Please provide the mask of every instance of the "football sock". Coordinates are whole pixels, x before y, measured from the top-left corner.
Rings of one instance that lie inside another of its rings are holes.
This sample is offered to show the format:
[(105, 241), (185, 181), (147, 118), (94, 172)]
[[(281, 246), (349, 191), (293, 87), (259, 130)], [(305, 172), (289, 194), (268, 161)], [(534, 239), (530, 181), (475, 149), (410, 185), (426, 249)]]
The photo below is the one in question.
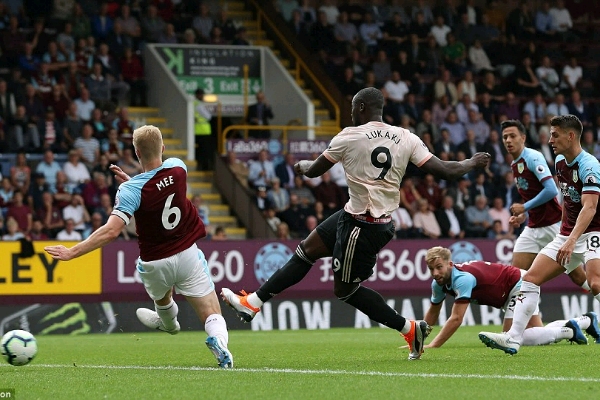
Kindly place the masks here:
[(520, 342), (522, 341), (524, 331), (530, 319), (538, 304), (540, 291), (540, 287), (539, 286), (527, 281), (522, 281), (520, 293), (523, 301), (517, 301), (515, 307), (512, 326), (508, 333), (512, 338)]
[(176, 324), (178, 312), (178, 307), (172, 298), (171, 301), (168, 305), (162, 306), (155, 304), (156, 311), (164, 326), (168, 330), (172, 330), (176, 328)]
[(566, 327), (535, 327), (524, 330), (522, 344), (523, 346), (545, 345), (557, 342), (563, 339), (571, 339), (573, 335), (573, 329)]
[[(301, 281), (307, 275), (315, 261), (308, 258), (304, 252), (302, 243), (297, 248), (295, 253), (287, 263), (283, 267), (278, 270), (255, 292), (257, 296), (263, 303), (266, 302), (279, 293)], [(256, 306), (247, 299), (251, 305)]]
[[(371, 289), (361, 286), (359, 286), (354, 292), (347, 296), (339, 299), (356, 308), (368, 316), (372, 320), (393, 329), (402, 332), (405, 327), (406, 319), (400, 315), (386, 303), (383, 297), (377, 292)], [(407, 331), (402, 333), (407, 333)]]
[(207, 317), (205, 323), (205, 330), (208, 336), (212, 336), (216, 337), (221, 340), (222, 344), (227, 347), (228, 343), (228, 332), (226, 323), (224, 318), (219, 314), (212, 314)]
[(581, 286), (584, 290), (589, 291), (587, 292), (591, 291), (591, 289), (587, 281), (584, 281), (584, 282)]

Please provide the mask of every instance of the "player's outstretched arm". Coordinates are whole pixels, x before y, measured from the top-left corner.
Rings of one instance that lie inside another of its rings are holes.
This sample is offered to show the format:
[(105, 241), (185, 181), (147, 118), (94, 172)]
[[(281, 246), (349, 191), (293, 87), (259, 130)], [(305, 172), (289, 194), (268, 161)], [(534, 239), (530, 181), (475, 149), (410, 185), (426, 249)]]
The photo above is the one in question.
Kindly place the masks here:
[(335, 164), (330, 161), (322, 154), (314, 161), (304, 160), (300, 161), (295, 164), (294, 167), (296, 173), (312, 178), (320, 176), (329, 170)]
[(441, 347), (456, 331), (462, 323), (466, 311), (469, 306), (469, 302), (465, 301), (455, 301), (453, 306), (451, 315), (446, 322), (442, 328), (440, 332), (426, 348), (434, 348)]
[(472, 158), (461, 161), (443, 161), (438, 158), (439, 157), (433, 156), (423, 164), (419, 168), (427, 173), (431, 173), (435, 176), (450, 180), (456, 179), (477, 168), (484, 168), (489, 162), (491, 158), (490, 153), (480, 152), (474, 154)]
[(423, 319), (426, 321), (429, 326), (433, 326), (437, 321), (438, 320), (441, 309), (444, 303), (443, 301), (440, 303), (436, 304), (432, 303), (426, 313)]
[(47, 246), (43, 249), (47, 252), (55, 259), (65, 261), (67, 261), (88, 253), (105, 245), (111, 242), (117, 238), (124, 226), (124, 221), (120, 218), (112, 214), (108, 219), (107, 223), (94, 232), (85, 240), (70, 248), (66, 248), (64, 245)]
[(115, 175), (116, 180), (119, 184), (129, 180), (132, 178), (127, 174), (119, 167), (117, 165), (111, 164), (109, 168)]

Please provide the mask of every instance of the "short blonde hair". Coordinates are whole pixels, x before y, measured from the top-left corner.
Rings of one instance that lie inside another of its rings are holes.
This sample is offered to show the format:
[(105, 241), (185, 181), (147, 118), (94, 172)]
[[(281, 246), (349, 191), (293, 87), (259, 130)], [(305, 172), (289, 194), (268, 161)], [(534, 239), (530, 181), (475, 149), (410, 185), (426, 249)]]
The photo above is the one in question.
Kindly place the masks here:
[(435, 259), (440, 258), (445, 261), (450, 261), (451, 259), (451, 251), (448, 249), (440, 246), (436, 246), (429, 249), (426, 254), (425, 258), (426, 262), (428, 265), (435, 260)]
[(156, 126), (150, 125), (144, 125), (134, 130), (133, 135), (133, 143), (134, 147), (139, 153), (140, 159), (149, 160), (162, 157), (163, 140), (161, 131)]

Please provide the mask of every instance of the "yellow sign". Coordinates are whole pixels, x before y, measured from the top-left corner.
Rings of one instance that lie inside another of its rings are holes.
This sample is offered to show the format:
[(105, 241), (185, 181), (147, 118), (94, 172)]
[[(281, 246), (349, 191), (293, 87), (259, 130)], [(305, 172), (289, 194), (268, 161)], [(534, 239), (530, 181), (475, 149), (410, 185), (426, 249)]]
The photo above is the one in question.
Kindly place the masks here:
[(96, 250), (69, 262), (55, 260), (43, 250), (45, 246), (58, 244), (54, 242), (34, 242), (34, 248), (35, 254), (29, 258), (19, 258), (18, 256), (21, 251), (20, 242), (0, 242), (0, 295), (34, 295), (57, 294), (101, 294), (102, 278), (101, 250)]

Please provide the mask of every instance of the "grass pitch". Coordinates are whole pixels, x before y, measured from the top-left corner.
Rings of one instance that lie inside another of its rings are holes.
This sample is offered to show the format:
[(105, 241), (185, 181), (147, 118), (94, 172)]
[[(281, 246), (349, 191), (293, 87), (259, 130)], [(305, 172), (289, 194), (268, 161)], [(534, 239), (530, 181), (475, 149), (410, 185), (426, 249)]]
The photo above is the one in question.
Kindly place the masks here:
[[(156, 333), (67, 336), (37, 336), (39, 348), (38, 356), (27, 366), (15, 367), (5, 364), (0, 367), (0, 389), (14, 388), (16, 399), (318, 399), (501, 399), (520, 398), (527, 399), (597, 398), (600, 387), (600, 370), (598, 364), (600, 345), (577, 346), (564, 342), (548, 346), (522, 347), (518, 355), (512, 356), (485, 347), (476, 336), (482, 327), (462, 327), (443, 348), (427, 350), (420, 361), (407, 361), (408, 350), (399, 346), (406, 344), (398, 334), (388, 329), (334, 329), (323, 331), (282, 331), (264, 332), (230, 331), (230, 349), (234, 356), (234, 370), (221, 370), (204, 344), (204, 332), (183, 332), (175, 336)], [(484, 330), (497, 330), (486, 326)]]

